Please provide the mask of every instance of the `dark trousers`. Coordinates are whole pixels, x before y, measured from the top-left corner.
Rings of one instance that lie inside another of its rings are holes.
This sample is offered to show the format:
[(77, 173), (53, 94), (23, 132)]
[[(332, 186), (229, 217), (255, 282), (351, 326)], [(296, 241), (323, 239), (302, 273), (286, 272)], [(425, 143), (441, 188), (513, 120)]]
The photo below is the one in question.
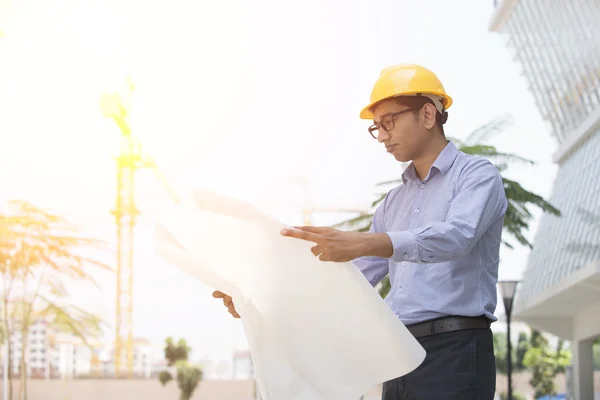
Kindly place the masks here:
[(494, 400), (496, 377), (495, 360), (492, 333), (490, 329), (469, 329), (464, 330), (417, 338), (427, 353), (426, 358), (418, 368), (404, 376), (384, 383), (383, 388), (382, 400)]

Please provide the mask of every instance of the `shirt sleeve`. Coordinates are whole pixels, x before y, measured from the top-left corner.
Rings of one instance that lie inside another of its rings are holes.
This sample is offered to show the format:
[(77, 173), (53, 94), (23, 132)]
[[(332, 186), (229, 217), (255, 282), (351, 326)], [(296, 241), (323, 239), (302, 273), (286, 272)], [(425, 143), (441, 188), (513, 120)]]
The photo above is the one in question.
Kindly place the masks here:
[[(373, 286), (377, 285), (389, 272), (389, 259), (371, 256), (367, 256), (355, 259), (352, 262), (361, 272), (369, 282)], [(384, 200), (377, 208), (374, 214), (369, 232), (372, 233), (381, 233), (385, 232), (384, 223), (384, 210), (388, 195)]]
[(404, 261), (419, 263), (434, 263), (450, 261), (466, 255), (493, 223), (504, 216), (508, 205), (501, 176), (496, 167), (486, 159), (476, 158), (467, 165), (460, 175), (457, 193), (451, 204), (446, 220), (442, 222), (432, 222), (421, 227), (405, 231), (386, 232), (393, 243), (393, 254), (391, 258), (395, 262)]

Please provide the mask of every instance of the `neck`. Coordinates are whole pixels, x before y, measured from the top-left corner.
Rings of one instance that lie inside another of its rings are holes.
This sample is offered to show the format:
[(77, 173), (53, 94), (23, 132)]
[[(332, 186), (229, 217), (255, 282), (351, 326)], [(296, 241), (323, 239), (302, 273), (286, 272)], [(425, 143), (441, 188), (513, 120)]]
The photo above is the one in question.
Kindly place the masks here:
[(444, 135), (439, 134), (436, 139), (431, 141), (430, 143), (420, 156), (412, 161), (416, 171), (417, 175), (421, 181), (426, 178), (432, 165), (438, 157), (442, 150), (447, 146), (448, 142)]

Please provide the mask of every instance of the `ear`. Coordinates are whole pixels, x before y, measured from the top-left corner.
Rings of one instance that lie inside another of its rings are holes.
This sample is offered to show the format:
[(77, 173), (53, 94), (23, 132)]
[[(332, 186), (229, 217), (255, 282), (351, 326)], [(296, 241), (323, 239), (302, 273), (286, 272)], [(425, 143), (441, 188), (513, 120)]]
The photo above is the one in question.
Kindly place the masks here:
[(436, 123), (436, 116), (437, 110), (433, 104), (427, 103), (423, 106), (422, 110), (423, 116), (423, 123), (426, 129), (430, 130), (431, 128), (432, 130)]

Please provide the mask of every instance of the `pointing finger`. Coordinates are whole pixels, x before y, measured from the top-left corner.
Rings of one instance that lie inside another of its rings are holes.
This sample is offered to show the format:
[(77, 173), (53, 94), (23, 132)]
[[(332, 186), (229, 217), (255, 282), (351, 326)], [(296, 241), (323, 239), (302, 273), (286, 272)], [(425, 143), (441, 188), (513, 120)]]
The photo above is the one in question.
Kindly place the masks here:
[(283, 229), (281, 232), (281, 235), (294, 238), (310, 241), (317, 243), (321, 240), (321, 236), (315, 233), (306, 232), (302, 230)]
[(296, 227), (296, 228), (306, 232), (321, 234), (327, 233), (329, 232), (331, 228), (327, 227), (306, 226), (305, 226), (298, 226), (300, 227)]

